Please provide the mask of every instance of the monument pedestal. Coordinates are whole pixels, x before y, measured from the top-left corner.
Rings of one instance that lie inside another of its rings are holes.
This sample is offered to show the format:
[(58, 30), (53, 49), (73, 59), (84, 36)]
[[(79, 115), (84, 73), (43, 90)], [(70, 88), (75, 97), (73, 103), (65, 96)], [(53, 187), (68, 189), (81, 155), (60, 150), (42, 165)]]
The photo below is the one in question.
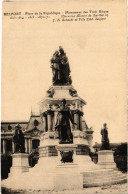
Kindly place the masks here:
[(69, 189), (67, 190), (74, 189), (82, 189), (83, 187), (83, 175), (81, 174), (80, 173), (79, 165), (77, 164), (75, 160), (76, 156), (76, 150), (77, 146), (73, 144), (61, 144), (56, 147), (56, 148), (58, 152), (59, 160), (59, 162), (56, 168), (56, 174), (54, 178), (54, 186), (56, 190), (60, 190)]
[[(65, 54), (61, 47), (60, 54), (56, 57), (58, 62), (58, 57), (60, 57), (59, 62), (52, 63), (53, 71), (54, 84), (49, 88), (44, 99), (39, 102), (40, 108), (40, 115), (43, 125), (43, 132), (41, 136), (40, 144), (39, 149), (39, 160), (35, 167), (30, 169), (28, 173), (25, 173), (25, 177), (23, 172), (27, 172), (29, 168), (28, 163), (28, 155), (20, 153), (15, 154), (12, 156), (13, 162), (10, 175), (15, 175), (6, 180), (2, 180), (2, 186), (12, 188), (19, 189), (23, 189), (44, 190), (44, 192), (47, 190), (59, 190), (82, 189), (83, 187), (107, 185), (114, 183), (120, 183), (126, 180), (126, 177), (115, 170), (115, 164), (113, 160), (113, 152), (109, 150), (99, 151), (99, 165), (94, 164), (89, 156), (89, 149), (91, 149), (92, 145), (93, 132), (92, 128), (89, 129), (83, 117), (83, 106), (87, 103), (78, 96), (77, 92), (71, 84), (70, 86), (71, 80), (69, 73), (68, 61), (62, 60), (66, 69), (61, 69), (61, 56)], [(65, 142), (71, 138), (71, 140), (73, 135), (73, 144), (59, 144), (59, 139), (61, 139)], [(61, 70), (62, 77), (59, 73), (58, 69), (54, 68), (54, 65), (59, 65), (59, 69)], [(109, 169), (99, 169), (102, 168), (111, 168)], [(72, 132), (71, 135), (69, 128)]]
[(12, 168), (11, 166), (9, 177), (11, 176), (15, 176), (17, 174), (27, 172), (29, 171), (28, 155), (29, 154), (23, 153), (16, 153), (12, 155)]
[[(80, 189), (84, 188), (83, 187), (83, 175), (79, 173), (73, 173), (73, 172), (75, 168), (76, 167), (72, 165), (74, 164), (70, 165), (70, 171), (72, 168), (72, 172), (69, 173), (68, 170), (68, 166), (65, 165), (64, 169), (62, 170), (65, 170), (65, 173), (62, 174), (58, 172), (58, 171), (57, 169), (57, 173), (55, 177), (54, 178), (54, 188), (57, 190), (69, 190), (74, 189), (72, 190), (77, 189), (75, 190)], [(63, 168), (62, 166), (59, 168)]]
[(114, 162), (113, 151), (111, 150), (102, 150), (98, 152), (98, 165), (99, 165), (101, 169), (112, 169), (116, 168), (116, 163)]
[(76, 150), (77, 146), (73, 144), (60, 144), (57, 146), (56, 147), (58, 154), (60, 162), (60, 164), (63, 163), (63, 164), (66, 163), (75, 163), (74, 158), (75, 158), (74, 155), (76, 155)]

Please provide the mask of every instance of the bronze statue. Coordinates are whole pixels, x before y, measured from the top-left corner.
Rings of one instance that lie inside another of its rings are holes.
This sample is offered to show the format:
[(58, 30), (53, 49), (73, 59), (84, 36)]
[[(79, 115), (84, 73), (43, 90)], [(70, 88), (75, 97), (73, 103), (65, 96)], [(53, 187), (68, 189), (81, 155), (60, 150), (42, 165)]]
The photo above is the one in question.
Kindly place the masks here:
[(14, 133), (13, 140), (15, 148), (14, 152), (17, 153), (25, 153), (25, 140), (24, 135), (21, 129), (21, 127), (18, 123), (15, 127), (15, 132)]
[(59, 110), (58, 112), (56, 126), (55, 124), (55, 129), (58, 130), (59, 138), (60, 141), (59, 142), (60, 144), (65, 143), (73, 143), (73, 136), (71, 132), (70, 121), (73, 122), (71, 123), (76, 125), (76, 123), (74, 123), (74, 121), (70, 112), (69, 108), (67, 107), (66, 106), (66, 101), (64, 98), (62, 101), (62, 105)]
[(105, 123), (104, 122), (103, 127), (105, 128), (101, 129), (102, 140), (102, 144), (100, 150), (110, 150), (109, 140), (108, 135), (107, 124)]
[(58, 83), (59, 84), (61, 80), (61, 70), (59, 57), (59, 53), (57, 50), (53, 55), (52, 59), (51, 60), (52, 65), (51, 65), (53, 76), (53, 84), (57, 84)]
[(70, 85), (72, 83), (70, 75), (70, 69), (67, 56), (66, 55), (66, 54), (61, 46), (59, 47), (59, 51), (56, 51), (53, 55), (53, 56), (51, 60), (51, 64), (53, 65), (51, 65), (53, 76), (53, 85)]
[(63, 163), (67, 162), (65, 163), (69, 162), (69, 163), (73, 162), (73, 156), (74, 152), (73, 151), (63, 152), (65, 151), (60, 151), (61, 157), (61, 162)]

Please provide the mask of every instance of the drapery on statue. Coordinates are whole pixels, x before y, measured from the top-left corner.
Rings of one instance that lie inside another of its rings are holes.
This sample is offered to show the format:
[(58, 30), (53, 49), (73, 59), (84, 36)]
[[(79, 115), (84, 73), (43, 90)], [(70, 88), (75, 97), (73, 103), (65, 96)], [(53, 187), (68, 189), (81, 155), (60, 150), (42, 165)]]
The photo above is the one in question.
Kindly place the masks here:
[(53, 65), (51, 65), (53, 76), (53, 85), (70, 85), (72, 83), (70, 75), (70, 69), (68, 59), (66, 55), (66, 54), (61, 46), (59, 47), (59, 51), (55, 51), (51, 60), (51, 64)]
[(13, 152), (18, 153), (25, 153), (25, 140), (24, 135), (21, 129), (21, 127), (18, 123), (15, 127), (15, 132), (14, 133), (13, 140), (15, 148), (15, 151)]
[(73, 143), (73, 136), (71, 132), (70, 121), (73, 122), (71, 123), (76, 125), (76, 123), (74, 123), (74, 121), (70, 112), (69, 108), (67, 107), (66, 106), (66, 101), (64, 98), (62, 101), (62, 105), (59, 110), (58, 112), (56, 126), (55, 124), (55, 128), (58, 132), (59, 136), (59, 141), (60, 139), (59, 143), (61, 144), (66, 143)]
[(101, 129), (102, 140), (102, 144), (100, 150), (110, 150), (109, 140), (108, 135), (107, 125), (105, 122), (103, 125), (103, 129)]

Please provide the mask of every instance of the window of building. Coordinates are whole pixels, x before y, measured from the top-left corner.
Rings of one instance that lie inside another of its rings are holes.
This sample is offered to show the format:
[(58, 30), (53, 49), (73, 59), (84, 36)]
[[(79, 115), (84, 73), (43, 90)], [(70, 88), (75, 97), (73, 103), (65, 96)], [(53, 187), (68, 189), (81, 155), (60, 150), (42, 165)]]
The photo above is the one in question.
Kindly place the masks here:
[(11, 131), (12, 130), (12, 126), (10, 125), (8, 125), (8, 130)]

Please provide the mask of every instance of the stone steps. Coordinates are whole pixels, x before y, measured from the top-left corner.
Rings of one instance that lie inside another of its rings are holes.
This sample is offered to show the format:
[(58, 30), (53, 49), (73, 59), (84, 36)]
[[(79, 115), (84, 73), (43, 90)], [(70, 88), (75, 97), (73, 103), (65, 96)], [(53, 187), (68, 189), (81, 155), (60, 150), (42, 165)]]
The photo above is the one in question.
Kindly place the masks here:
[(116, 171), (111, 170), (111, 173), (109, 170), (108, 172), (106, 171), (107, 172), (99, 171), (101, 172), (95, 171), (94, 172), (89, 174), (85, 172), (86, 173), (82, 173), (83, 175), (83, 177), (87, 177), (90, 178), (95, 177), (93, 178), (102, 177), (106, 176), (104, 177), (108, 176), (106, 177), (111, 176), (118, 176), (124, 174), (119, 171), (115, 170)]
[(116, 174), (120, 174), (121, 172), (117, 170), (106, 170), (102, 171), (100, 170), (98, 171), (84, 172), (82, 172), (83, 176), (91, 177), (94, 176), (95, 177), (100, 176), (111, 175)]
[[(122, 174), (115, 176), (107, 176), (94, 178), (93, 181), (95, 180), (95, 182), (100, 181), (101, 181), (104, 180), (102, 181), (106, 180), (104, 181), (110, 180), (114, 180), (122, 178), (126, 178), (126, 175)], [(92, 182), (92, 178), (90, 178), (84, 177), (83, 180), (83, 182)]]
[(95, 176), (89, 177), (88, 177), (84, 175), (83, 176), (83, 187), (94, 187), (99, 186), (110, 185), (114, 184), (123, 183), (127, 182), (127, 175), (120, 172), (116, 174), (111, 175), (113, 174), (105, 175), (106, 176), (101, 176), (93, 177)]
[(107, 181), (97, 182), (87, 183), (83, 183), (83, 186), (84, 188), (89, 187), (96, 187), (110, 185), (117, 184), (126, 183), (127, 181), (127, 177), (126, 179), (122, 178), (124, 179), (119, 179), (111, 181)]
[(101, 177), (99, 179), (99, 177), (95, 179), (95, 177), (92, 181), (92, 179), (84, 178), (83, 181), (85, 183), (97, 182), (102, 181), (100, 182), (105, 181), (110, 181), (124, 178), (125, 180), (126, 176), (122, 175), (121, 175), (119, 176), (111, 177), (113, 176), (109, 177), (103, 177), (105, 178)]

